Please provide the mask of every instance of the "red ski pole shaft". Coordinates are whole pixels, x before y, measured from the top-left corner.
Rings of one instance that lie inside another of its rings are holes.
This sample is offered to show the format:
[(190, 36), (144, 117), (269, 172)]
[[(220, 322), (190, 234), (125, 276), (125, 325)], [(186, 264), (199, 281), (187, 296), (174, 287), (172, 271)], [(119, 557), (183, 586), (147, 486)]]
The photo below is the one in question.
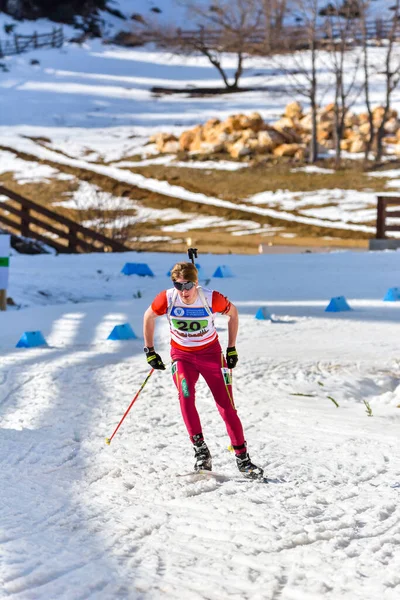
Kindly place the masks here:
[(143, 389), (154, 371), (154, 369), (151, 369), (151, 370), (147, 376), (130, 404), (119, 423), (118, 424), (110, 438), (106, 438), (105, 440), (107, 445), (110, 445), (111, 442), (125, 418), (129, 412), (131, 408), (137, 399), (140, 393)]

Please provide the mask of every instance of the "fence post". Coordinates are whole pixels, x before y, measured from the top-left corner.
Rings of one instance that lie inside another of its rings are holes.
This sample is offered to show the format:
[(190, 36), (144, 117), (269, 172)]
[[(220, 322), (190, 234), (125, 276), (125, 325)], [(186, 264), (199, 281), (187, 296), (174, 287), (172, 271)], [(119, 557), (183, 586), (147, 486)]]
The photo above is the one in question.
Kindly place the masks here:
[(33, 45), (34, 49), (37, 49), (38, 47), (38, 33), (35, 31), (33, 35)]
[(0, 292), (0, 311), (6, 311), (7, 305), (7, 293), (5, 289), (1, 289)]
[(377, 214), (376, 237), (376, 239), (385, 239), (385, 229), (386, 205), (386, 201), (384, 197), (378, 197)]
[(1, 39), (0, 41), (0, 58), (3, 58), (4, 56), (2, 48)]
[(14, 42), (16, 50), (16, 53), (19, 54), (20, 52), (19, 48), (19, 44), (18, 37), (19, 37), (16, 33), (14, 36)]
[(21, 205), (21, 215), (20, 219), (21, 219), (20, 227), (21, 231), (21, 235), (24, 237), (29, 237), (30, 235), (30, 209), (25, 207)]
[(68, 244), (68, 248), (72, 253), (76, 253), (77, 251), (78, 240), (77, 235), (77, 230), (75, 226), (71, 225), (69, 227)]

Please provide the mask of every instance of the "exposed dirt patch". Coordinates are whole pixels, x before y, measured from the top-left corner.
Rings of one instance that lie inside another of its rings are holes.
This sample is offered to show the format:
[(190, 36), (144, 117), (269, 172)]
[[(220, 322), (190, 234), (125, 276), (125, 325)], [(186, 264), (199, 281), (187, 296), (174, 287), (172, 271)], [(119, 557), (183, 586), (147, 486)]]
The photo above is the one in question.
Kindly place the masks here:
[[(129, 170), (142, 175), (181, 186), (190, 191), (203, 193), (232, 201), (245, 198), (266, 191), (272, 191), (287, 190), (291, 192), (310, 192), (325, 189), (333, 189), (338, 188), (346, 190), (351, 189), (362, 191), (366, 190), (378, 193), (385, 191), (385, 185), (388, 179), (369, 177), (355, 161), (351, 162), (349, 168), (343, 169), (332, 174), (326, 173), (308, 173), (300, 171), (292, 171), (302, 166), (298, 164), (280, 164), (269, 161), (263, 163), (234, 171), (206, 170), (187, 167), (178, 167), (159, 165), (151, 165), (143, 167), (132, 166)], [(317, 166), (330, 169), (325, 163), (321, 162)]]
[[(282, 219), (252, 214), (239, 209), (213, 206), (192, 202), (142, 189), (89, 170), (39, 160), (34, 156), (24, 153), (17, 153), (11, 148), (2, 148), (15, 153), (22, 159), (50, 165), (59, 171), (74, 176), (71, 180), (53, 180), (49, 182), (18, 184), (11, 173), (1, 175), (0, 180), (3, 185), (35, 201), (48, 206), (65, 199), (77, 189), (80, 181), (86, 181), (115, 196), (134, 200), (144, 207), (155, 208), (176, 208), (187, 214), (217, 216), (225, 220), (249, 221), (273, 228), (270, 232), (252, 233), (236, 236), (222, 226), (180, 232), (164, 232), (163, 227), (174, 223), (157, 220), (124, 225), (124, 237), (132, 248), (139, 250), (184, 251), (189, 237), (193, 245), (201, 245), (204, 252), (223, 253), (229, 252), (252, 253), (257, 252), (258, 246), (269, 242), (273, 244), (326, 244), (322, 239), (329, 236), (333, 239), (327, 244), (338, 247), (364, 247), (371, 234), (293, 222)], [(283, 164), (268, 160), (237, 171), (202, 170), (186, 167), (154, 166), (129, 168), (130, 171), (178, 185), (188, 190), (235, 202), (241, 202), (247, 197), (267, 190), (274, 191), (283, 189), (295, 192), (314, 191), (337, 188), (373, 191), (377, 194), (385, 189), (386, 178), (368, 177), (358, 163), (350, 161), (343, 170), (333, 174), (319, 173), (292, 172), (293, 167), (300, 167), (288, 161)], [(81, 223), (90, 220), (99, 220), (98, 229), (109, 235), (115, 235), (115, 226), (109, 225), (113, 220), (136, 215), (135, 210), (99, 211), (87, 210), (81, 211), (56, 207), (57, 211)], [(329, 162), (321, 161), (318, 166), (330, 168)], [(149, 241), (151, 237), (171, 239)]]

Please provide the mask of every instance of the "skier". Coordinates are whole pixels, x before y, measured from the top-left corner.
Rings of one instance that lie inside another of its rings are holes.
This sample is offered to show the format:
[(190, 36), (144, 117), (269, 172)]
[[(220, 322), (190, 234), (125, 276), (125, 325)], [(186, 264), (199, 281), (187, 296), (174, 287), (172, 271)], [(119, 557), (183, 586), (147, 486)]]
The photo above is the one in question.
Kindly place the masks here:
[[(212, 470), (212, 457), (204, 439), (199, 416), (195, 404), (195, 386), (200, 374), (203, 376), (213, 395), (220, 414), (223, 419), (235, 453), (238, 469), (248, 479), (263, 479), (263, 469), (253, 464), (249, 456), (241, 422), (237, 413), (233, 400), (230, 370), (237, 366), (238, 354), (235, 347), (238, 328), (238, 312), (236, 307), (224, 296), (218, 292), (198, 286), (198, 268), (191, 262), (179, 262), (170, 270), (173, 287), (159, 293), (145, 312), (143, 325), (145, 345), (144, 350), (149, 365), (155, 369), (165, 370), (165, 366), (159, 354), (155, 352), (154, 343), (155, 319), (160, 316), (167, 315), (170, 327), (171, 341), (172, 376), (178, 391), (182, 416), (194, 447), (196, 471)], [(215, 312), (228, 316), (228, 346), (225, 360), (214, 323)]]

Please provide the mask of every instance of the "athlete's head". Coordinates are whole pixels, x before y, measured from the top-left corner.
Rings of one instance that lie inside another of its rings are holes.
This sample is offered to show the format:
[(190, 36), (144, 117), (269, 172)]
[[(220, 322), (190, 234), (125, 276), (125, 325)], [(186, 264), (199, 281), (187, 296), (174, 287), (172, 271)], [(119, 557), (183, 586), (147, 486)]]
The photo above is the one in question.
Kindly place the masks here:
[(171, 271), (171, 278), (173, 282), (180, 280), (190, 282), (197, 284), (198, 280), (198, 272), (196, 267), (193, 263), (189, 262), (180, 262), (175, 264)]
[(196, 287), (198, 283), (198, 271), (194, 264), (190, 262), (179, 262), (171, 269), (171, 276), (175, 289), (177, 289), (180, 297), (184, 302), (189, 303), (193, 302), (197, 295)]

